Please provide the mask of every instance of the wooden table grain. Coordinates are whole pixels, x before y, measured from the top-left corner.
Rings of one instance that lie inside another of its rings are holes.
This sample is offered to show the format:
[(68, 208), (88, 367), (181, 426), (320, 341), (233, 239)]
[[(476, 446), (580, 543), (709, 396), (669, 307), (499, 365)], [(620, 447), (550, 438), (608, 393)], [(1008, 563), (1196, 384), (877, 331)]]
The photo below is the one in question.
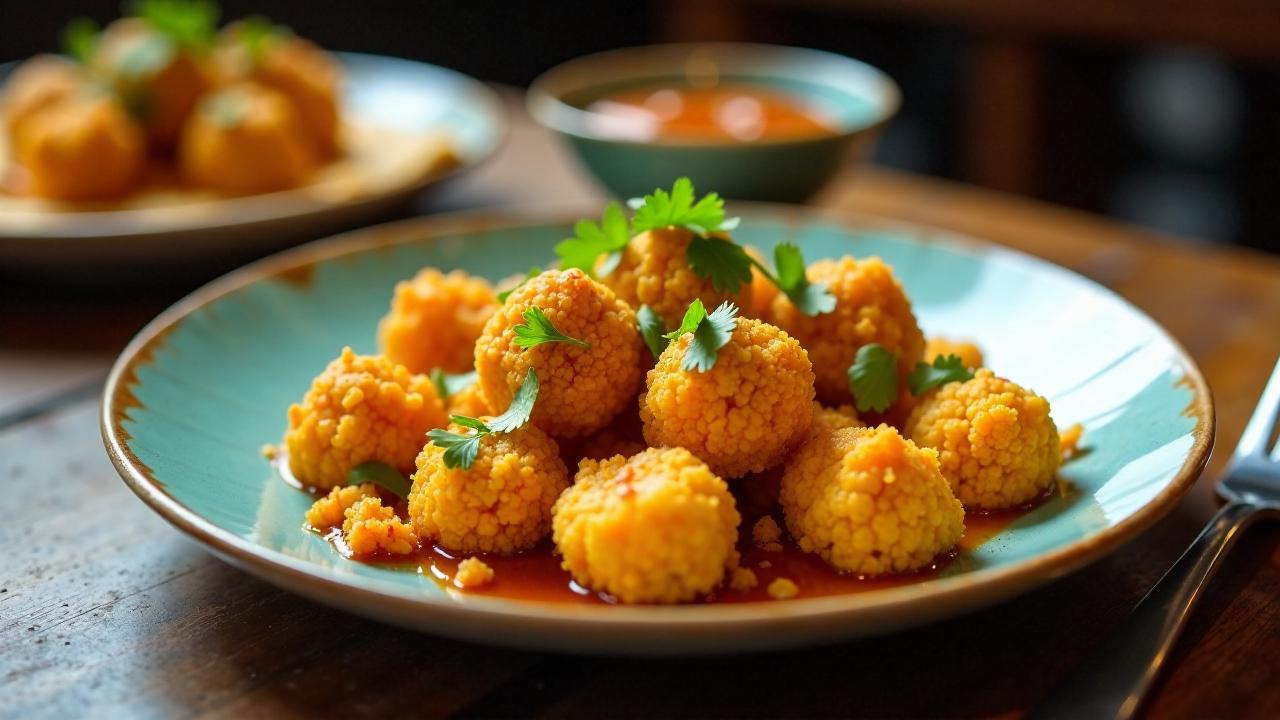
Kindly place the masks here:
[[(1099, 642), (1183, 549), (1213, 510), (1212, 482), (1237, 438), (1280, 348), (1280, 260), (1244, 251), (1206, 248), (1147, 234), (1090, 216), (949, 183), (873, 169), (842, 178), (818, 200), (824, 206), (905, 219), (972, 234), (1053, 260), (1111, 287), (1150, 313), (1186, 345), (1209, 379), (1219, 408), (1219, 446), (1207, 475), (1173, 512), (1149, 532), (1097, 564), (1017, 600), (954, 620), (889, 637), (789, 653), (697, 660), (596, 659), (489, 648), (415, 634), (361, 619), (290, 595), (225, 565), (158, 518), (129, 493), (103, 454), (97, 423), (98, 389), (111, 358), (145, 321), (186, 290), (181, 284), (129, 289), (60, 288), (0, 274), (0, 664), (0, 717), (170, 717), (605, 716), (1018, 716), (1042, 697)], [(1197, 613), (1149, 710), (1156, 717), (1277, 717), (1280, 709), (1280, 527), (1260, 526), (1242, 543)], [(600, 194), (550, 139), (518, 114), (509, 147), (484, 169), (427, 198), (427, 210), (505, 203), (580, 200)]]

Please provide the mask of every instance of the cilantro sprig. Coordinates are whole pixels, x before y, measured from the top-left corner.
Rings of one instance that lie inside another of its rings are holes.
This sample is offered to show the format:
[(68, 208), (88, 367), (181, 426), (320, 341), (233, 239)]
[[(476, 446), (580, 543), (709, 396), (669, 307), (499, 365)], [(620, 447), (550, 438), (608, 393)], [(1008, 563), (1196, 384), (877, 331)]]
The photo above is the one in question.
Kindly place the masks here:
[(635, 233), (672, 227), (681, 227), (699, 236), (705, 236), (711, 233), (727, 233), (737, 228), (740, 218), (725, 218), (724, 201), (713, 191), (695, 202), (694, 186), (689, 178), (681, 177), (675, 181), (670, 193), (660, 188), (645, 197), (630, 200), (628, 204), (635, 212), (631, 229)]
[[(878, 343), (870, 343), (859, 348), (853, 363), (848, 369), (849, 386), (859, 411), (883, 412), (896, 400), (898, 393), (897, 355)], [(946, 383), (972, 379), (974, 375), (957, 355), (937, 356), (932, 363), (918, 362), (907, 379), (908, 388), (913, 395), (920, 395)]]
[(953, 354), (944, 356), (940, 355), (934, 358), (932, 364), (922, 362), (918, 363), (908, 378), (908, 385), (913, 395), (920, 395), (934, 388), (950, 382), (962, 382), (974, 378), (973, 372), (966, 368), (961, 358)]
[(446, 400), (464, 390), (477, 382), (477, 372), (473, 370), (465, 373), (453, 374), (445, 372), (442, 368), (433, 368), (428, 375), (435, 388), (438, 396), (442, 400)]
[(802, 252), (797, 244), (788, 242), (777, 245), (774, 252), (776, 275), (761, 263), (748, 256), (749, 261), (773, 284), (805, 315), (812, 316), (831, 312), (835, 309), (836, 299), (825, 283), (811, 283), (806, 276), (806, 267)]
[(433, 429), (427, 435), (430, 442), (444, 449), (443, 460), (447, 468), (470, 470), (478, 453), (482, 438), (490, 434), (511, 432), (521, 427), (529, 421), (538, 395), (540, 383), (535, 370), (530, 368), (507, 409), (487, 423), (479, 419), (460, 415), (451, 415), (451, 422), (474, 432), (468, 433), (457, 433), (444, 429)]
[(669, 343), (664, 333), (665, 327), (663, 320), (649, 305), (641, 305), (636, 314), (638, 330), (656, 360)]
[[(574, 237), (563, 240), (555, 248), (555, 252), (561, 260), (561, 268), (579, 268), (592, 277), (609, 275), (621, 260), (621, 252), (628, 244), (631, 234), (627, 218), (619, 203), (615, 201), (606, 205), (600, 224), (585, 219), (577, 222), (574, 227)], [(603, 255), (607, 259), (597, 267), (597, 261)]]
[(561, 342), (584, 348), (589, 348), (590, 344), (582, 340), (568, 336), (559, 331), (541, 309), (535, 306), (527, 309), (521, 314), (525, 321), (513, 328), (516, 336), (515, 344), (524, 349), (551, 342)]
[(215, 36), (220, 11), (217, 3), (212, 0), (134, 0), (126, 5), (127, 14), (141, 19), (176, 45), (185, 48), (206, 48), (210, 46)]
[(378, 461), (369, 461), (353, 467), (347, 474), (348, 484), (354, 486), (370, 483), (380, 486), (402, 498), (407, 498), (410, 490), (410, 483), (400, 471), (386, 463)]
[(101, 30), (97, 23), (88, 17), (77, 17), (68, 22), (63, 31), (61, 40), (64, 51), (67, 55), (82, 65), (88, 65), (96, 52), (100, 38)]
[(700, 299), (695, 299), (688, 308), (679, 328), (662, 336), (669, 341), (673, 341), (690, 332), (693, 336), (686, 350), (681, 367), (686, 372), (707, 372), (713, 368), (717, 359), (718, 351), (728, 343), (737, 325), (738, 307), (727, 300), (709, 314)]

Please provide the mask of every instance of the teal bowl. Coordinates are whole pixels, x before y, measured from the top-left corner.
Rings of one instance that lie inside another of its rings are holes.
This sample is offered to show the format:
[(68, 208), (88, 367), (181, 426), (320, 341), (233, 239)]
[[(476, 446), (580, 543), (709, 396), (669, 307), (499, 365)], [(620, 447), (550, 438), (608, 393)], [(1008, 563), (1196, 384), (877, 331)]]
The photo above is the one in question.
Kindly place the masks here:
[[(578, 58), (550, 69), (533, 82), (527, 96), (528, 111), (538, 122), (564, 137), (582, 162), (607, 189), (621, 197), (640, 196), (671, 184), (676, 177), (689, 176), (699, 188), (714, 189), (723, 196), (747, 200), (802, 202), (816, 193), (847, 163), (859, 163), (868, 158), (881, 129), (898, 110), (901, 96), (897, 85), (884, 73), (865, 63), (832, 53), (808, 49), (741, 43), (655, 45), (623, 49)], [(833, 134), (804, 139), (696, 142), (657, 139), (639, 140), (600, 121), (601, 116), (586, 109), (594, 100), (621, 90), (660, 83), (685, 83), (696, 77), (704, 81), (755, 86), (797, 97), (821, 109), (836, 125)]]

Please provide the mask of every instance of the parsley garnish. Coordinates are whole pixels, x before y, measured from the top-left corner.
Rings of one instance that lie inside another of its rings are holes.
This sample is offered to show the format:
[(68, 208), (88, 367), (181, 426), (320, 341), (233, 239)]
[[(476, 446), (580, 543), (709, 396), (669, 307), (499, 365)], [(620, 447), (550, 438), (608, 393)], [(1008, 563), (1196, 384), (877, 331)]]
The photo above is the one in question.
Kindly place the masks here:
[(538, 266), (532, 266), (528, 271), (525, 278), (521, 280), (510, 288), (497, 294), (497, 298), (500, 303), (505, 303), (508, 297), (516, 290), (523, 286), (529, 280), (543, 272), (542, 268)]
[(908, 385), (913, 395), (920, 395), (934, 388), (953, 381), (963, 382), (973, 378), (974, 374), (965, 367), (960, 357), (953, 354), (935, 357), (932, 364), (922, 362), (918, 363), (908, 378)]
[(473, 370), (467, 373), (451, 374), (440, 368), (435, 368), (429, 372), (429, 377), (435, 387), (438, 397), (442, 400), (446, 400), (474, 384), (477, 380), (477, 372)]
[(128, 14), (141, 18), (157, 31), (180, 47), (209, 47), (215, 35), (219, 11), (217, 3), (212, 0), (134, 0), (127, 5)]
[(353, 467), (347, 474), (348, 484), (354, 486), (366, 483), (372, 483), (382, 487), (402, 498), (407, 498), (410, 490), (410, 483), (397, 469), (386, 463), (377, 461), (369, 461)]
[(780, 289), (803, 314), (810, 316), (831, 312), (836, 307), (836, 298), (829, 291), (825, 283), (812, 283), (807, 279), (804, 259), (799, 246), (793, 243), (783, 243), (775, 246), (775, 265), (777, 269), (777, 275), (773, 276), (758, 263), (754, 264)]
[(664, 335), (665, 326), (661, 317), (647, 305), (641, 305), (636, 314), (638, 328), (646, 344), (656, 359), (666, 347), (668, 342)]
[(895, 354), (878, 343), (870, 343), (859, 348), (854, 361), (848, 370), (849, 387), (854, 397), (856, 407), (859, 412), (873, 411), (882, 412), (889, 408), (898, 395), (898, 379)]
[(680, 367), (687, 372), (705, 372), (711, 370), (716, 362), (718, 351), (728, 343), (737, 324), (738, 307), (727, 300), (708, 315), (700, 299), (695, 299), (690, 305), (678, 329), (663, 336), (672, 342), (688, 332), (693, 334)]
[(555, 252), (561, 260), (561, 268), (579, 268), (594, 278), (597, 274), (596, 260), (603, 254), (607, 259), (599, 266), (598, 275), (607, 275), (615, 269), (621, 257), (621, 252), (629, 242), (631, 235), (625, 215), (617, 201), (608, 203), (604, 211), (600, 225), (590, 220), (579, 220), (574, 227), (575, 236), (564, 240), (556, 245)]
[(636, 211), (632, 223), (632, 230), (636, 233), (670, 227), (682, 227), (700, 236), (715, 232), (730, 232), (738, 226), (739, 218), (725, 218), (724, 201), (715, 193), (710, 193), (695, 203), (694, 185), (686, 176), (675, 181), (670, 194), (660, 188), (643, 198), (630, 200), (629, 205)]
[(526, 349), (548, 342), (562, 342), (589, 349), (590, 344), (582, 340), (570, 337), (560, 332), (540, 308), (535, 306), (525, 310), (522, 315), (525, 322), (516, 326), (514, 330), (516, 337), (515, 344), (520, 347)]
[(91, 19), (84, 17), (79, 17), (71, 20), (63, 30), (62, 39), (63, 48), (67, 55), (83, 65), (88, 65), (96, 51), (100, 38), (100, 29), (97, 23)]
[(741, 246), (731, 240), (711, 237), (695, 236), (687, 247), (686, 256), (689, 265), (698, 276), (711, 281), (714, 288), (719, 292), (736, 293), (743, 284), (751, 282), (751, 269), (753, 261)]
[(431, 442), (444, 449), (443, 460), (447, 468), (469, 470), (473, 465), (482, 437), (495, 433), (507, 433), (515, 430), (527, 423), (532, 413), (539, 390), (539, 380), (534, 368), (529, 368), (525, 380), (517, 390), (507, 410), (487, 423), (478, 419), (454, 414), (450, 419), (452, 423), (473, 430), (473, 434), (454, 433), (444, 429), (433, 429), (426, 435)]

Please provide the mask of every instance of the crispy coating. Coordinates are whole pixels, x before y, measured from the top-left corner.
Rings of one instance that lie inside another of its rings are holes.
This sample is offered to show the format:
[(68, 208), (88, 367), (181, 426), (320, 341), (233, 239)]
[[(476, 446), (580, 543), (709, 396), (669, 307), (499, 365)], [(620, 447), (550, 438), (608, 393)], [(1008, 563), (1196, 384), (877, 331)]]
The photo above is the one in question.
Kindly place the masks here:
[(613, 596), (626, 603), (684, 603), (713, 590), (737, 564), (738, 556), (735, 546), (740, 517), (726, 483), (689, 452), (681, 448), (651, 448), (629, 459), (618, 456), (603, 461), (583, 460), (574, 485), (559, 498), (554, 509), (554, 540), (564, 568), (582, 585)]
[(802, 550), (817, 554), (838, 570), (868, 575), (908, 572), (926, 567), (936, 556), (953, 548), (963, 533), (964, 510), (940, 472), (935, 450), (918, 447), (886, 424), (875, 428), (842, 429), (818, 436), (806, 444), (789, 462), (782, 479), (780, 497), (788, 528)]
[[(517, 553), (536, 545), (550, 530), (552, 504), (569, 483), (568, 474), (555, 442), (535, 426), (526, 425), (512, 432), (492, 434), (482, 438), (476, 459), (469, 470), (446, 468), (443, 458), (444, 450), (435, 444), (427, 444), (418, 456), (409, 499), (409, 512), (418, 535), (450, 551), (471, 553), (489, 552), (507, 555)], [(464, 433), (464, 428), (451, 424), (450, 431)]]
[(413, 528), (401, 520), (391, 508), (385, 507), (377, 496), (362, 498), (345, 510), (342, 528), (344, 541), (355, 557), (366, 557), (378, 554), (405, 555), (413, 552), (417, 546), (417, 540)]
[(777, 552), (783, 549), (781, 542), (782, 538), (781, 529), (774, 518), (770, 515), (763, 515), (754, 525), (752, 529), (752, 538), (757, 547), (770, 552)]
[(495, 577), (495, 571), (481, 559), (474, 557), (463, 559), (458, 565), (454, 580), (457, 585), (465, 589), (475, 589), (491, 584)]
[(760, 472), (779, 463), (807, 437), (813, 414), (814, 372), (804, 348), (780, 328), (752, 319), (740, 318), (728, 344), (720, 349), (714, 367), (706, 372), (686, 371), (680, 368), (693, 334), (687, 334), (669, 345), (648, 374), (647, 388), (640, 402), (645, 438), (651, 446), (684, 446), (708, 464), (717, 475), (735, 479), (749, 472)]
[(851, 405), (842, 405), (834, 408), (815, 404), (811, 436), (824, 432), (829, 432), (845, 428), (866, 427), (866, 423), (862, 421), (855, 408)]
[(334, 486), (327, 495), (315, 501), (308, 510), (305, 517), (308, 525), (317, 530), (325, 530), (343, 523), (346, 510), (365, 497), (375, 497), (377, 493), (374, 484), (365, 483), (358, 486)]
[(291, 103), (279, 92), (255, 83), (241, 82), (203, 97), (183, 129), (178, 154), (179, 167), (185, 179), (193, 184), (231, 195), (252, 194), (283, 190), (303, 184), (319, 164), (313, 148), (299, 133), (300, 116)]
[(15, 127), (15, 155), (17, 161), (28, 173), (32, 193), (41, 197), (75, 201), (105, 200), (119, 197), (134, 189), (141, 180), (146, 160), (145, 136), (116, 98), (105, 93), (75, 92), (33, 112)]
[(984, 358), (981, 349), (975, 344), (971, 342), (955, 341), (941, 337), (932, 337), (927, 340), (924, 355), (924, 361), (931, 364), (938, 356), (954, 355), (958, 356), (966, 368), (974, 369), (984, 367)]
[(825, 405), (841, 405), (852, 401), (847, 373), (860, 347), (872, 343), (879, 343), (897, 355), (901, 393), (899, 402), (910, 400), (906, 379), (924, 353), (924, 339), (908, 299), (890, 267), (876, 256), (859, 260), (846, 256), (838, 260), (820, 259), (808, 266), (807, 277), (814, 282), (824, 282), (838, 301), (834, 312), (809, 317), (798, 311), (783, 294), (774, 299), (773, 308), (775, 322), (799, 341), (808, 351), (815, 368), (817, 396)]
[(716, 291), (711, 281), (698, 276), (689, 265), (685, 254), (694, 234), (685, 229), (675, 227), (643, 232), (631, 239), (624, 251), (616, 268), (600, 279), (634, 309), (647, 304), (662, 318), (667, 327), (674, 328), (678, 325), (689, 305), (696, 298), (700, 298), (709, 311), (726, 300), (732, 300), (741, 308), (751, 307), (751, 284), (745, 284), (736, 296)]
[[(578, 269), (545, 271), (512, 292), (487, 322), (475, 347), (475, 365), (484, 395), (494, 408), (507, 408), (530, 367), (536, 370), (541, 386), (532, 417), (533, 422), (555, 438), (583, 437), (607, 425), (623, 408), (633, 403), (643, 378), (642, 353), (648, 353), (639, 334), (633, 310), (608, 289)], [(516, 344), (515, 326), (525, 323), (522, 314), (531, 307), (539, 307), (560, 333), (591, 344), (586, 348), (564, 342), (548, 342), (524, 350)]]
[(485, 398), (478, 382), (470, 385), (449, 397), (446, 402), (447, 411), (451, 415), (461, 415), (474, 418), (478, 418), (496, 414)]
[(22, 63), (4, 80), (3, 94), (0, 98), (0, 113), (3, 117), (10, 139), (16, 138), (19, 126), (33, 115), (83, 89), (85, 79), (82, 71), (77, 65), (64, 57), (55, 55), (37, 55)]
[[(167, 37), (137, 18), (125, 18), (111, 23), (103, 32), (92, 63), (95, 72), (108, 80), (130, 108), (140, 119), (152, 143), (160, 147), (170, 147), (176, 144), (185, 124), (203, 95), (212, 89), (214, 80), (205, 58), (196, 52), (179, 48)], [(162, 62), (149, 62), (150, 58), (162, 59)]]
[[(772, 304), (775, 298), (779, 295), (780, 291), (757, 267), (753, 266), (752, 273), (750, 305), (743, 307), (743, 315), (767, 322), (772, 322)], [(745, 251), (759, 263), (769, 265), (761, 251), (754, 246), (744, 245)]]
[(937, 449), (943, 474), (967, 508), (992, 510), (1012, 507), (1031, 501), (1045, 492), (1052, 484), (1061, 459), (1061, 448), (1057, 429), (1051, 417), (1048, 401), (1032, 392), (995, 375), (988, 369), (979, 369), (971, 380), (946, 384), (924, 397), (905, 424), (906, 433), (915, 443)]
[(407, 474), (412, 468), (424, 435), (429, 429), (443, 426), (447, 420), (443, 406), (427, 376), (417, 375), (381, 356), (358, 356), (348, 346), (314, 381), (301, 402), (289, 406), (288, 425), (284, 440), (292, 473), (302, 483), (322, 488), (345, 485), (347, 473), (355, 466), (368, 461), (384, 462)]
[(423, 268), (411, 279), (397, 283), (388, 313), (378, 324), (379, 346), (389, 358), (406, 366), (413, 372), (423, 373), (439, 368), (451, 373), (462, 373), (472, 369), (475, 344), (488, 320), (499, 306), (497, 296), (487, 281), (458, 270), (445, 274), (434, 268)]

